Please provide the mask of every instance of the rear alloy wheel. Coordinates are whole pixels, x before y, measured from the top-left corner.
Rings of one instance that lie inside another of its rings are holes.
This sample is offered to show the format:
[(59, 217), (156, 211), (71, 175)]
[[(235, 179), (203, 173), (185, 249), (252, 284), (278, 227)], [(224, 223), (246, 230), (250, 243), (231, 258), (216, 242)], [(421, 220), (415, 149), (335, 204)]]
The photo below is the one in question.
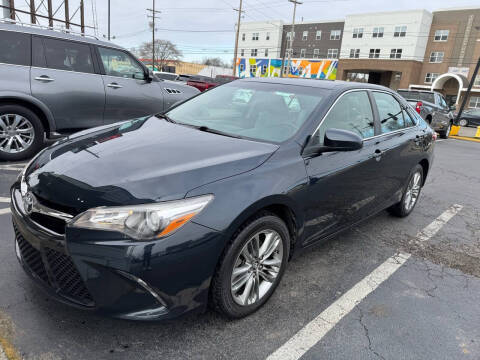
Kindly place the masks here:
[(284, 272), (288, 259), (288, 254), (290, 247), (290, 239), (288, 229), (282, 220), (270, 213), (263, 213), (249, 222), (241, 228), (226, 250), (222, 258), (212, 281), (211, 290), (211, 302), (215, 309), (230, 318), (241, 318), (254, 312), (262, 306), (274, 292)]
[(465, 119), (460, 119), (459, 124), (460, 126), (464, 127), (468, 126), (468, 121)]
[(390, 213), (396, 216), (401, 217), (405, 217), (409, 215), (413, 210), (417, 202), (420, 195), (423, 184), (423, 167), (417, 164), (410, 176), (406, 187), (403, 194), (401, 201), (388, 209)]
[(39, 150), (43, 143), (44, 131), (42, 124), (37, 115), (28, 109), (21, 106), (13, 105), (4, 105), (0, 107), (0, 159), (10, 161), (22, 160), (31, 157)]

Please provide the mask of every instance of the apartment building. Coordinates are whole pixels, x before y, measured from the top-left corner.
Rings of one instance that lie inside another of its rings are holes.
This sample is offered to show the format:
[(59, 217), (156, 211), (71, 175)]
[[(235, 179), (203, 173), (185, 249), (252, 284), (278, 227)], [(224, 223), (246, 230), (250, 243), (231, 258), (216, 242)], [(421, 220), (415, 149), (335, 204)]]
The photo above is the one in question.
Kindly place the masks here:
[[(443, 93), (450, 105), (459, 105), (469, 85), (476, 63), (480, 57), (480, 8), (460, 8), (458, 9), (446, 9), (433, 12), (433, 18), (430, 30), (424, 59), (418, 80), (410, 84), (410, 88), (417, 89), (432, 89)], [(467, 102), (467, 107), (480, 108), (480, 75), (474, 81), (471, 95)]]
[(277, 20), (272, 21), (258, 22), (245, 22), (240, 24), (240, 33), (238, 51), (238, 58), (262, 58), (266, 59), (273, 58), (279, 58), (280, 56), (283, 26), (283, 21)]
[(286, 49), (290, 49), (291, 45), (293, 50), (292, 54), (292, 58), (307, 59), (338, 59), (339, 57), (344, 26), (344, 20), (339, 20), (335, 21), (313, 22), (302, 22), (294, 25), (293, 44), (290, 43), (292, 35), (292, 24), (283, 25), (283, 30), (284, 38), (282, 42), (281, 53), (281, 57), (285, 56)]
[(385, 12), (349, 15), (345, 18), (345, 24), (340, 55), (340, 60), (337, 73), (337, 79), (343, 80), (367, 82), (380, 84), (395, 89), (407, 87), (420, 76), (432, 20), (432, 14), (425, 10), (411, 10), (407, 11)]

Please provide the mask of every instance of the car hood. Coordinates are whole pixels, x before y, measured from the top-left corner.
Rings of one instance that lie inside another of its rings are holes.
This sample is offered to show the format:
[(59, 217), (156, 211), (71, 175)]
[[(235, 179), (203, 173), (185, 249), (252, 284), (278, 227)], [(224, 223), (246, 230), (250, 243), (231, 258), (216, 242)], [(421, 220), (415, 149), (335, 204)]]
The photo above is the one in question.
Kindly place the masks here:
[(137, 204), (183, 198), (188, 191), (205, 184), (252, 170), (267, 160), (278, 149), (277, 145), (234, 138), (205, 132), (189, 127), (171, 123), (155, 117), (150, 117), (116, 124), (117, 125), (85, 131), (60, 141), (40, 154), (29, 166), (24, 177), (29, 190), (47, 205), (54, 204), (58, 208), (70, 213), (76, 214), (92, 207)]

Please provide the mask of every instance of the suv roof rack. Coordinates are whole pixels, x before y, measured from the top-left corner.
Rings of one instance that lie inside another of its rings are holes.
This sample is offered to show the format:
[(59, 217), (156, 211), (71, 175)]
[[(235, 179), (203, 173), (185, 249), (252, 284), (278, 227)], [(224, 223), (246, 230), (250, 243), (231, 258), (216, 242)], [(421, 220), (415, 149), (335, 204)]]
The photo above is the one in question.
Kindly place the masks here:
[(65, 34), (69, 34), (79, 36), (88, 37), (92, 38), (96, 40), (102, 40), (96, 36), (87, 34), (81, 32), (73, 31), (72, 30), (59, 27), (54, 27), (36, 24), (22, 22), (11, 19), (5, 18), (0, 18), (0, 23), (4, 23), (23, 26), (35, 28), (55, 31), (60, 32)]

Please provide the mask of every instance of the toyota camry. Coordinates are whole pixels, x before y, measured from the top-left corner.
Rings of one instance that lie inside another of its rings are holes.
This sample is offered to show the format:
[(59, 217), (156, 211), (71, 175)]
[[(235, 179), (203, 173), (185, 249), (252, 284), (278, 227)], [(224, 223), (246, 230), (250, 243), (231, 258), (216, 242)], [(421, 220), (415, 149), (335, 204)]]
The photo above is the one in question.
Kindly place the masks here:
[(152, 320), (170, 318), (189, 312), (206, 310), (208, 304), (229, 318), (238, 318), (251, 314), (265, 304), (277, 287), (292, 257), (385, 209), (402, 218), (413, 212), (432, 164), (435, 133), (397, 93), (381, 86), (349, 82), (270, 78), (238, 80), (212, 89), (172, 108), (168, 112), (80, 132), (55, 143), (32, 159), (11, 189), (16, 255), (27, 274), (54, 298), (73, 306), (127, 319)]

